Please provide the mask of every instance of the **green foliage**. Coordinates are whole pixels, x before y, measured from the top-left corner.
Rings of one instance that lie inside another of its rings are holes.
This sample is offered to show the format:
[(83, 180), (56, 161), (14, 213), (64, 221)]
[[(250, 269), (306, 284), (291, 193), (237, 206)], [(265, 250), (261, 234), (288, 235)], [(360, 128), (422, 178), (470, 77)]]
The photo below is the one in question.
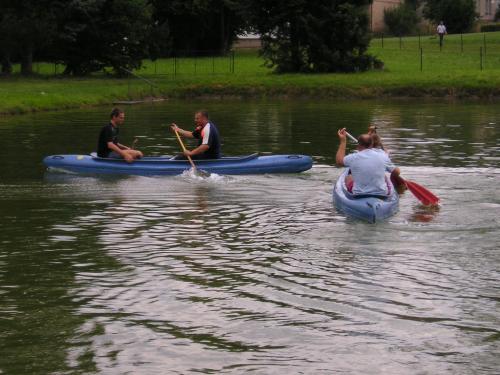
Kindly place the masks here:
[[(189, 55), (199, 53), (199, 51), (225, 51), (229, 50), (238, 33), (242, 31), (243, 20), (238, 11), (240, 0), (150, 0), (154, 10), (154, 23), (164, 28), (168, 25), (169, 35), (168, 41), (163, 38), (163, 46), (158, 49), (158, 55), (163, 56), (170, 55), (171, 50)], [(151, 42), (156, 43), (156, 39)]]
[(471, 31), (477, 17), (475, 0), (427, 0), (424, 10), (424, 16), (428, 19), (436, 23), (443, 21), (446, 26), (449, 33), (461, 33)]
[(366, 8), (370, 0), (340, 1), (320, 0), (316, 1), (298, 0), (252, 0), (243, 5), (243, 11), (249, 21), (261, 35), (262, 45), (261, 53), (269, 67), (273, 67), (278, 73), (291, 72), (349, 72), (369, 69), (374, 64), (374, 59), (365, 53), (369, 44), (368, 27), (368, 17), (366, 13)]
[(404, 4), (408, 6), (412, 9), (415, 10), (423, 3), (423, 0), (405, 0)]
[(384, 10), (384, 21), (389, 31), (393, 35), (399, 36), (406, 35), (410, 35), (416, 31), (418, 21), (418, 17), (415, 9), (410, 5), (402, 4), (396, 7)]
[(488, 24), (482, 25), (480, 31), (483, 32), (493, 32), (500, 31), (500, 23), (495, 23), (491, 24)]
[(147, 40), (150, 33), (151, 12), (145, 0), (72, 0), (59, 15), (59, 24), (58, 35), (53, 44), (54, 56), (66, 66), (65, 74), (84, 75), (110, 67), (118, 74), (123, 75), (125, 71), (139, 67), (143, 58), (147, 55)]
[(9, 0), (0, 0), (0, 54), (3, 60), (2, 64), (4, 72), (8, 73), (11, 58), (22, 61), (22, 74), (32, 74), (32, 63), (34, 54), (47, 46), (50, 42), (55, 33), (55, 27), (56, 13), (63, 5), (61, 1), (55, 0), (25, 0), (21, 1)]

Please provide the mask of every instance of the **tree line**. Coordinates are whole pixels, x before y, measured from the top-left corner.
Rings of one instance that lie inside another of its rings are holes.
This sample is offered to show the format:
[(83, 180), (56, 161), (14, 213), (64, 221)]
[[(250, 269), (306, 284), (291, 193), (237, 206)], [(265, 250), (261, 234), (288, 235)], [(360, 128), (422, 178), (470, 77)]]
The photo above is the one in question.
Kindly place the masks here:
[(223, 53), (229, 50), (237, 35), (244, 31), (253, 31), (261, 35), (262, 46), (260, 52), (268, 66), (274, 68), (276, 72), (345, 72), (366, 70), (382, 64), (367, 52), (370, 39), (369, 29), (368, 6), (373, 0), (126, 0), (0, 0), (0, 56), (1, 72), (7, 75), (12, 73), (12, 63), (20, 63), (22, 75), (33, 74), (33, 61), (44, 61), (62, 64), (66, 75), (81, 76), (104, 70), (119, 75), (126, 75), (128, 71), (140, 68), (143, 59), (155, 59), (181, 53), (186, 54), (212, 54), (216, 51)]

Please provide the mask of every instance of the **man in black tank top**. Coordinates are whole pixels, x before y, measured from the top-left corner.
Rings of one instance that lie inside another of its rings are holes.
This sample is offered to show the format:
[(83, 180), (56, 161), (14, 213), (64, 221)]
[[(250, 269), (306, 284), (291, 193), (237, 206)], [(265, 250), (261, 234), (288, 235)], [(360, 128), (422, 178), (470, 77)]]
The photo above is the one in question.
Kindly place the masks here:
[(114, 108), (111, 113), (111, 118), (109, 123), (102, 128), (99, 135), (98, 143), (97, 156), (104, 158), (123, 158), (129, 163), (136, 159), (144, 157), (143, 156), (142, 152), (130, 148), (118, 142), (119, 126), (124, 123), (125, 116), (124, 112), (118, 108)]

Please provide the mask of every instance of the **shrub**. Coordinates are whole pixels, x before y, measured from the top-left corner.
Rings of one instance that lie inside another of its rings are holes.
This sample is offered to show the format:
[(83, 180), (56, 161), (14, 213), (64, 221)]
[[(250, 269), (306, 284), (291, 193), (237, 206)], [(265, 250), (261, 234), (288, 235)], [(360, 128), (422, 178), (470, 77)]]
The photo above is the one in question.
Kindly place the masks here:
[(411, 34), (415, 32), (418, 21), (418, 17), (416, 11), (410, 6), (406, 4), (402, 4), (402, 5), (389, 9), (384, 10), (384, 21), (390, 33), (397, 36), (407, 35)]
[(483, 32), (489, 32), (500, 31), (500, 23), (494, 23), (490, 24), (486, 24), (481, 26), (480, 31)]
[(441, 21), (443, 21), (449, 33), (461, 33), (470, 31), (475, 23), (477, 17), (476, 8), (476, 2), (473, 0), (427, 0), (424, 9), (424, 16), (429, 20), (437, 24)]

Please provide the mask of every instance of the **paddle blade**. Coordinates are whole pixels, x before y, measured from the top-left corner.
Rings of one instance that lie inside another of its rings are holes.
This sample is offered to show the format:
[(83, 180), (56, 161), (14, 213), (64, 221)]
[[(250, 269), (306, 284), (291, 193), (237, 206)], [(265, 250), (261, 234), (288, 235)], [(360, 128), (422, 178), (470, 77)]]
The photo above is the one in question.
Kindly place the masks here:
[(436, 196), (431, 192), (422, 186), (414, 182), (406, 180), (406, 185), (416, 198), (420, 200), (424, 205), (437, 205), (439, 202), (439, 198)]

